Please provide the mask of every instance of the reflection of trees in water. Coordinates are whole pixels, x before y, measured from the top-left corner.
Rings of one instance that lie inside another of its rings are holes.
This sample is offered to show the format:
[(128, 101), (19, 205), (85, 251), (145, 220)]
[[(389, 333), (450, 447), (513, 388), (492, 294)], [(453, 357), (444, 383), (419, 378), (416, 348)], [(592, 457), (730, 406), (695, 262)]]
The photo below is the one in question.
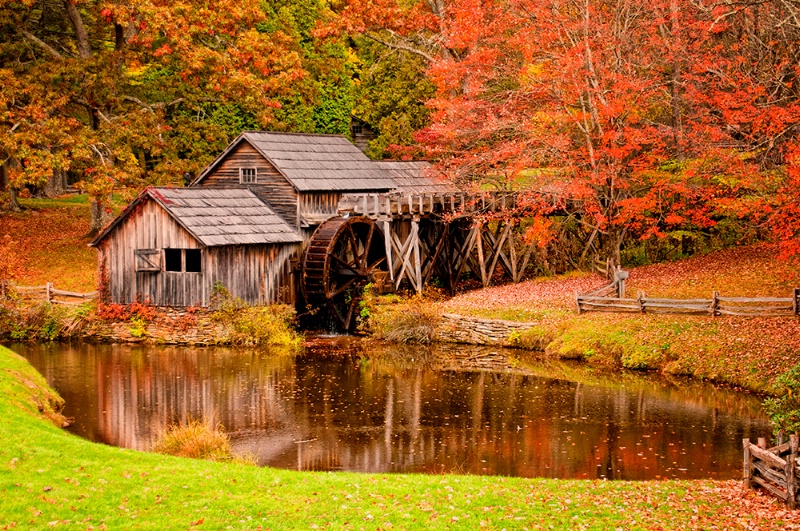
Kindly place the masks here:
[[(89, 438), (131, 448), (148, 448), (159, 431), (171, 423), (206, 417), (222, 423), (233, 438), (236, 448), (255, 455), (263, 464), (292, 468), (326, 470), (457, 472), (529, 476), (630, 478), (719, 476), (735, 477), (741, 461), (737, 442), (743, 437), (767, 434), (766, 421), (733, 415), (749, 409), (745, 398), (730, 391), (692, 385), (683, 390), (674, 382), (647, 377), (638, 380), (611, 378), (605, 386), (536, 377), (517, 368), (506, 372), (454, 370), (453, 355), (427, 350), (377, 356), (369, 360), (346, 355), (318, 356), (312, 352), (297, 358), (230, 349), (142, 348), (103, 345), (63, 347), (51, 355), (37, 347), (29, 347), (26, 354), (69, 402), (81, 400), (76, 426)], [(486, 360), (485, 351), (462, 349), (465, 358)]]

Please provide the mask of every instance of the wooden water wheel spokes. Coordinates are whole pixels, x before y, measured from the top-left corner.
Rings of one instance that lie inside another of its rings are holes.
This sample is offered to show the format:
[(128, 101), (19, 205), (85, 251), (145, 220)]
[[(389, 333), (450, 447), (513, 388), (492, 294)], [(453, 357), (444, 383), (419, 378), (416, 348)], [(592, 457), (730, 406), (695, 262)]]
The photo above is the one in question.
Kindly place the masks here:
[(372, 281), (374, 271), (386, 269), (385, 251), (383, 234), (370, 218), (356, 217), (351, 218), (335, 217), (326, 221), (314, 232), (304, 255), (302, 277), (302, 289), (306, 302), (314, 307), (327, 309), (333, 317), (340, 329), (350, 332), (354, 329), (364, 286)]

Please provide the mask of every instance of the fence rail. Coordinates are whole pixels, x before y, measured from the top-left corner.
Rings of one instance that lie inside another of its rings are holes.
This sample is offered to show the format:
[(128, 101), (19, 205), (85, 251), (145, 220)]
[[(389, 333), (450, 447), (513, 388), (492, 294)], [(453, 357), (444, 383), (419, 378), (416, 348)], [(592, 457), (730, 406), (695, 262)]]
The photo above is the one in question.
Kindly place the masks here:
[(767, 448), (765, 438), (759, 438), (757, 445), (752, 444), (749, 438), (743, 439), (744, 459), (744, 487), (748, 489), (757, 486), (762, 487), (786, 503), (789, 509), (795, 509), (797, 504), (798, 484), (800, 480), (800, 470), (798, 470), (798, 439), (797, 435), (792, 434), (788, 442), (783, 443), (783, 433), (778, 436), (778, 446)]
[(643, 292), (639, 292), (636, 298), (625, 297), (624, 288), (625, 277), (617, 280), (592, 292), (584, 294), (576, 294), (576, 304), (579, 313), (594, 311), (640, 313), (701, 314), (716, 316), (725, 315), (759, 317), (775, 317), (800, 315), (800, 288), (795, 288), (791, 297), (722, 297), (715, 291), (710, 299), (676, 299), (647, 297)]
[(79, 305), (89, 300), (97, 299), (97, 292), (82, 293), (56, 289), (51, 282), (49, 282), (42, 286), (22, 286), (11, 283), (1, 285), (0, 296), (5, 296), (8, 289), (12, 290), (24, 299), (33, 300), (37, 300), (41, 299), (53, 304), (70, 305)]

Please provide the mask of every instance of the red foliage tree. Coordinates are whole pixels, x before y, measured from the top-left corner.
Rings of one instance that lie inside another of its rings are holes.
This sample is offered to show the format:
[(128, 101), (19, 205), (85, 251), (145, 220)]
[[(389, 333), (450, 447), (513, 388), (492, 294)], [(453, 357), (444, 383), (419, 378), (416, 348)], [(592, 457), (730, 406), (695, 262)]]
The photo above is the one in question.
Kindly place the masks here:
[(536, 199), (544, 193), (557, 197), (583, 228), (584, 255), (609, 256), (619, 262), (621, 246), (626, 239), (658, 238), (675, 229), (710, 229), (722, 215), (751, 215), (769, 204), (791, 215), (790, 201), (781, 206), (762, 198), (772, 191), (770, 178), (781, 164), (797, 127), (797, 30), (791, 17), (794, 4), (775, 1), (711, 5), (683, 0), (656, 0), (645, 3), (622, 0), (431, 0), (409, 4), (380, 0), (373, 3), (349, 2), (341, 14), (348, 29), (361, 31), (393, 48), (423, 55), (430, 63), (428, 74), (437, 86), (437, 96), (429, 103), (435, 111), (433, 125), (417, 135), (443, 170), (460, 181), (534, 190)]

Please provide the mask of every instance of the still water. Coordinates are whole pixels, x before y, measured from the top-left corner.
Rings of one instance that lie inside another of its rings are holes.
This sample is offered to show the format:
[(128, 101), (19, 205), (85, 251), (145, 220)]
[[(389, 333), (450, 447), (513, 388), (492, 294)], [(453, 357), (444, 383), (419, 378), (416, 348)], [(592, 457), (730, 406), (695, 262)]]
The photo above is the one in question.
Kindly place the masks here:
[(460, 346), (424, 348), (369, 346), (340, 339), (317, 339), (298, 354), (259, 350), (79, 344), (9, 345), (28, 359), (66, 400), (66, 415), (75, 419), (69, 430), (90, 440), (147, 451), (164, 427), (192, 419), (208, 419), (222, 424), (232, 440), (235, 451), (253, 456), (260, 465), (303, 470), (490, 474), (530, 477), (636, 479), (667, 478), (740, 478), (742, 437), (769, 436), (770, 430), (757, 397), (722, 387), (657, 375), (625, 372), (609, 373), (579, 363), (543, 362), (523, 353)]

